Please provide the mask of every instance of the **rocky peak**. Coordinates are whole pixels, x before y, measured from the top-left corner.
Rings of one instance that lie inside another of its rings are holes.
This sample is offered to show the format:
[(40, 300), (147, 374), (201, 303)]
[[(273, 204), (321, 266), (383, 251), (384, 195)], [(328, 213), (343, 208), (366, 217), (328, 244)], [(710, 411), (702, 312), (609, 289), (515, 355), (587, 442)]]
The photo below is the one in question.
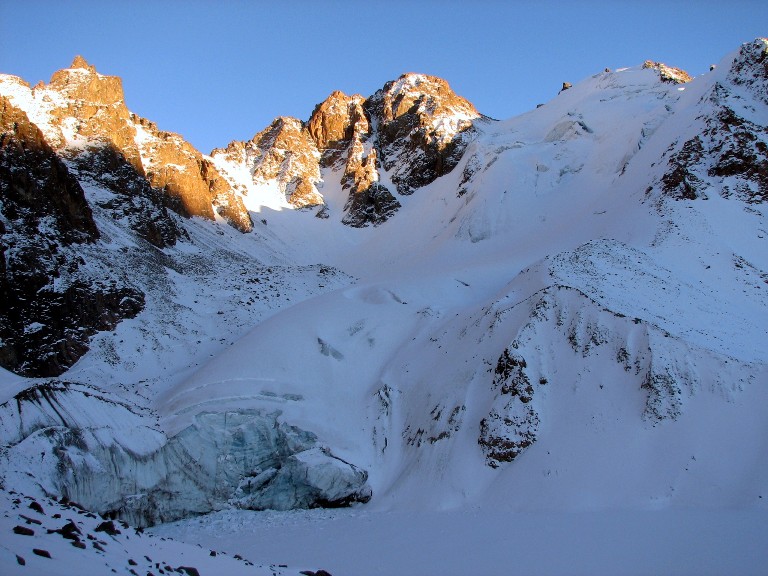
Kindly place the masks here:
[(121, 78), (116, 76), (107, 76), (98, 73), (94, 66), (90, 65), (82, 56), (76, 56), (70, 67), (54, 72), (49, 83), (48, 87), (71, 99), (88, 103), (106, 105), (124, 103), (124, 95)]
[(306, 124), (294, 118), (279, 118), (248, 142), (233, 142), (225, 149), (212, 152), (220, 167), (229, 173), (230, 181), (234, 182), (234, 173), (247, 168), (255, 185), (276, 181), (290, 203), (298, 208), (324, 203), (317, 186), (322, 179), (320, 168), (342, 171), (341, 184), (349, 193), (342, 222), (357, 227), (380, 224), (397, 211), (401, 204), (382, 182), (382, 169), (387, 172), (398, 193), (409, 194), (451, 171), (459, 161), (472, 135), (473, 120), (481, 116), (471, 103), (453, 92), (447, 82), (439, 78), (420, 74), (406, 74), (390, 82), (368, 99), (335, 91), (315, 108)]
[(658, 71), (661, 81), (674, 84), (678, 84), (690, 82), (693, 78), (685, 71), (678, 68), (668, 66), (664, 63), (648, 60), (644, 62), (642, 69), (652, 69)]
[(336, 160), (356, 135), (366, 134), (370, 133), (370, 124), (365, 114), (363, 106), (365, 99), (360, 95), (349, 96), (339, 91), (334, 91), (326, 100), (316, 106), (307, 125), (307, 130), (314, 140), (317, 147), (323, 154), (323, 163), (327, 164)]
[[(370, 106), (377, 111), (379, 120), (386, 124), (406, 115), (415, 115), (421, 118), (433, 118), (437, 121), (441, 119), (455, 117), (457, 123), (478, 118), (480, 115), (472, 104), (466, 99), (455, 94), (446, 81), (440, 78), (422, 74), (408, 73), (393, 81), (388, 82), (369, 99)], [(447, 132), (447, 126), (441, 126)]]
[(308, 130), (299, 119), (288, 117), (277, 117), (270, 126), (258, 133), (248, 142), (232, 142), (224, 149), (213, 150), (212, 155), (222, 169), (228, 166), (233, 170), (246, 170), (250, 173), (253, 184), (257, 185), (270, 181), (275, 181), (289, 203), (298, 209), (323, 204), (323, 199), (316, 186), (321, 180), (319, 169), (320, 154), (314, 140)]
[[(214, 209), (237, 229), (246, 232), (252, 229), (249, 215), (240, 198), (235, 195), (227, 182), (204, 156), (179, 135), (159, 130), (156, 125), (131, 113), (125, 104), (122, 82), (119, 77), (99, 74), (83, 57), (77, 56), (70, 67), (54, 73), (49, 84), (30, 89), (6, 76), (0, 77), (0, 89), (25, 105), (34, 116), (34, 122), (43, 129), (45, 137), (58, 154), (76, 162), (80, 170), (99, 181), (109, 177), (87, 169), (87, 158), (99, 158), (99, 167), (119, 166), (120, 175), (113, 180), (125, 183), (128, 173), (137, 178), (146, 178), (152, 187), (160, 189), (160, 194), (142, 194), (147, 188), (139, 182), (123, 188), (123, 192), (142, 191), (141, 205), (150, 197), (184, 216), (197, 216), (214, 219)], [(116, 154), (125, 159), (133, 170), (126, 170), (120, 162), (104, 161)], [(98, 145), (110, 149), (101, 154), (93, 152)], [(165, 229), (172, 230), (176, 226), (169, 220)], [(157, 206), (157, 214), (163, 214), (163, 207)], [(157, 241), (161, 240), (157, 234), (149, 234)], [(171, 239), (166, 233), (162, 244)], [(86, 159), (77, 159), (84, 153)]]
[(85, 60), (85, 58), (80, 55), (76, 55), (71, 65), (70, 64), (70, 69), (74, 69), (81, 68), (91, 72), (96, 72), (95, 68)]
[(698, 133), (692, 138), (684, 142), (668, 160), (668, 169), (661, 180), (662, 189), (666, 195), (679, 200), (707, 199), (714, 193), (751, 204), (768, 203), (768, 129), (765, 125), (763, 112), (753, 106), (744, 106), (744, 91), (748, 92), (754, 103), (768, 103), (768, 39), (759, 39), (741, 46), (727, 73), (726, 82), (715, 82), (709, 94), (709, 110), (696, 119), (701, 123)]
[(735, 58), (728, 73), (728, 79), (732, 84), (746, 88), (752, 95), (768, 105), (768, 38), (758, 38), (752, 42), (742, 45)]
[(366, 110), (377, 128), (381, 159), (385, 170), (391, 172), (391, 179), (400, 194), (409, 194), (452, 170), (458, 162), (469, 140), (473, 120), (481, 116), (468, 100), (455, 94), (446, 81), (436, 77), (419, 74), (405, 74), (395, 81), (389, 82), (366, 102)]
[(52, 76), (50, 82), (43, 90), (56, 93), (52, 100), (55, 104), (51, 110), (51, 114), (69, 140), (96, 138), (112, 145), (120, 151), (137, 171), (144, 173), (136, 141), (136, 131), (130, 120), (130, 113), (125, 103), (121, 77), (101, 75), (83, 57), (76, 56), (70, 68), (57, 71)]

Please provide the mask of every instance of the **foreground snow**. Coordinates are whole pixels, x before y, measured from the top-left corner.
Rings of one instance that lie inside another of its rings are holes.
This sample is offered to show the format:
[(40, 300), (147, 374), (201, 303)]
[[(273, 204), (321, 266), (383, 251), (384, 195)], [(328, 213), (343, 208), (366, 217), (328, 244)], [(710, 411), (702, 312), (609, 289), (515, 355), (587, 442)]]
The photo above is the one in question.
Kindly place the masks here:
[(287, 513), (236, 511), (224, 511), (201, 518), (152, 528), (150, 533), (230, 551), (237, 551), (254, 561), (289, 561), (292, 565), (321, 567), (335, 576), (471, 576), (563, 576), (567, 575), (612, 576), (662, 574), (701, 576), (714, 575), (760, 575), (768, 564), (768, 551), (763, 542), (768, 529), (768, 513), (761, 509), (686, 509), (567, 512), (511, 512), (501, 507), (471, 508), (440, 512), (372, 511), (367, 509), (295, 511)]
[(163, 537), (153, 537), (120, 522), (107, 520), (73, 505), (44, 498), (36, 499), (16, 493), (0, 491), (0, 505), (4, 512), (0, 518), (0, 565), (2, 575), (69, 576), (98, 576), (112, 574), (163, 574), (176, 573), (191, 576), (213, 574), (225, 574), (235, 576), (274, 576), (297, 573), (299, 569), (287, 571), (285, 566), (257, 565), (241, 554), (220, 553), (205, 547), (169, 540)]

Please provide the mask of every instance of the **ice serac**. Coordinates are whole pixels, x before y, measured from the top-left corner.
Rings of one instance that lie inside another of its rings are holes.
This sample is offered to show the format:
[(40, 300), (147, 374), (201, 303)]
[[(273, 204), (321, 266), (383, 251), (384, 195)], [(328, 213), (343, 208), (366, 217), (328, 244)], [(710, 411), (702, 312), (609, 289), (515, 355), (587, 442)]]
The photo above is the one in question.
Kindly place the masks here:
[(121, 319), (134, 316), (142, 309), (144, 296), (118, 275), (87, 266), (80, 246), (92, 244), (99, 238), (99, 233), (79, 182), (49, 145), (41, 131), (30, 122), (25, 112), (15, 107), (7, 98), (0, 96), (0, 253), (0, 292), (3, 304), (0, 314), (0, 366), (17, 373), (32, 376), (48, 376), (61, 374), (87, 351), (89, 337), (99, 330), (110, 329)]
[(95, 511), (144, 527), (230, 506), (252, 509), (284, 509), (338, 506), (367, 501), (371, 496), (366, 472), (333, 456), (329, 449), (320, 446), (315, 435), (283, 422), (279, 412), (248, 410), (198, 414), (192, 423), (170, 438), (157, 429), (153, 419), (140, 408), (91, 386), (52, 380), (25, 390), (0, 406), (0, 430), (6, 446), (0, 454), (0, 473), (5, 483), (19, 486), (20, 477), (35, 469), (36, 487), (26, 491), (67, 498)]

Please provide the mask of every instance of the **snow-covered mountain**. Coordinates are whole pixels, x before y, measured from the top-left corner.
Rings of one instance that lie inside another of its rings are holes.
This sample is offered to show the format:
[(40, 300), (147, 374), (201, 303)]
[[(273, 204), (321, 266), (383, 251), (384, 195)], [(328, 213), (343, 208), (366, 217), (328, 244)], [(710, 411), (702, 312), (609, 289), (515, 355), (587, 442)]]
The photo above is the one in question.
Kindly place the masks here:
[[(768, 40), (756, 39), (728, 55), (708, 73), (692, 79), (682, 71), (655, 62), (593, 75), (524, 115), (500, 122), (483, 116), (439, 78), (407, 73), (367, 98), (334, 92), (304, 120), (279, 118), (247, 142), (234, 142), (207, 155), (127, 109), (119, 78), (101, 75), (80, 57), (47, 84), (30, 87), (19, 77), (0, 75), (0, 291), (4, 305), (0, 313), (0, 477), (3, 489), (53, 504), (54, 497), (141, 527), (220, 510), (333, 507), (362, 502), (372, 510), (507, 509), (511, 511), (691, 508), (747, 508), (764, 512), (768, 498), (768, 249)], [(20, 536), (0, 550), (8, 566), (25, 542)]]

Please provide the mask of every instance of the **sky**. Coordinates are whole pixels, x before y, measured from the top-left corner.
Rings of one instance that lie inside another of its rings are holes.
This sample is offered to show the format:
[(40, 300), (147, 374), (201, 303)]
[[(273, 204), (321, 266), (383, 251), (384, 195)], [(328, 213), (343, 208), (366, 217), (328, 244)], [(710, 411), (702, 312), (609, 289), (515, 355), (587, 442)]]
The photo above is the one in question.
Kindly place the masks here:
[(54, 71), (68, 67), (75, 55), (82, 55), (101, 73), (122, 77), (128, 109), (157, 123), (161, 129), (180, 133), (205, 154), (234, 140), (248, 140), (281, 114), (307, 120), (315, 106), (336, 90), (368, 96), (406, 71), (429, 74), (445, 78), (456, 92), (472, 101), (481, 113), (501, 120), (523, 113), (555, 96), (565, 80), (573, 83), (606, 69), (638, 65), (648, 59), (661, 61), (698, 76), (742, 43), (768, 34), (768, 3), (764, 0), (683, 0), (486, 1), (424, 0), (420, 1), (282, 0), (276, 1), (118, 0), (0, 0), (0, 73), (19, 75), (31, 84), (49, 80)]

